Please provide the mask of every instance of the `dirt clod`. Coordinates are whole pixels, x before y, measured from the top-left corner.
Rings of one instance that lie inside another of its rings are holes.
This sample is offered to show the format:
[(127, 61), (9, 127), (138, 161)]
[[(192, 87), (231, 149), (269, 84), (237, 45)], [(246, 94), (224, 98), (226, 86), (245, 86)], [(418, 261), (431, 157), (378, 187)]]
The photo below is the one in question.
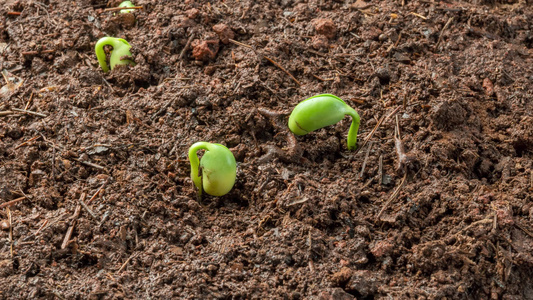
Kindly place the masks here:
[(459, 102), (455, 101), (443, 101), (437, 105), (434, 109), (433, 118), (434, 123), (437, 128), (442, 129), (450, 130), (455, 128), (459, 125), (463, 124), (466, 120), (467, 112)]
[(494, 86), (491, 80), (488, 77), (483, 80), (483, 85), (482, 85), (485, 90), (485, 94), (488, 96), (492, 96), (494, 93)]
[(319, 18), (321, 19), (314, 19), (313, 22), (315, 30), (317, 33), (323, 35), (329, 39), (333, 39), (336, 35), (337, 31), (337, 27), (333, 21), (333, 20), (329, 19), (325, 19)]
[(204, 40), (202, 41), (197, 39), (192, 42), (193, 51), (192, 49), (192, 55), (196, 60), (203, 61), (214, 59), (219, 49), (218, 40)]
[(329, 46), (329, 42), (327, 37), (323, 35), (320, 34), (318, 35), (313, 36), (311, 43), (312, 43), (312, 47), (316, 50), (327, 50)]
[(331, 282), (332, 282), (334, 286), (344, 286), (350, 279), (353, 273), (351, 269), (344, 266), (341, 270), (333, 274), (331, 278)]
[(216, 32), (220, 39), (223, 44), (227, 44), (229, 43), (229, 39), (234, 39), (235, 34), (229, 26), (225, 24), (221, 23), (213, 26), (213, 30)]
[(384, 240), (384, 241), (377, 241), (373, 247), (371, 247), (371, 253), (376, 257), (381, 257), (390, 255), (393, 249), (394, 249), (394, 245), (388, 241)]

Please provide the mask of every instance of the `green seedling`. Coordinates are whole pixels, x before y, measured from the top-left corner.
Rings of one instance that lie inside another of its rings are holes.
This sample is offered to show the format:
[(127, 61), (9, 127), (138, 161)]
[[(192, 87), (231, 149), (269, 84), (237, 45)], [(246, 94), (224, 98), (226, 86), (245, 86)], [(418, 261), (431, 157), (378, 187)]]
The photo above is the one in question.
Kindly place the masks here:
[[(236, 176), (236, 161), (231, 151), (223, 145), (219, 144), (204, 142), (197, 142), (190, 147), (188, 153), (191, 166), (191, 177), (195, 185), (199, 190), (199, 196), (201, 196), (203, 191), (212, 196), (222, 196), (228, 193), (232, 188), (235, 182)], [(206, 150), (201, 160), (198, 160), (197, 151)]]
[(299, 103), (292, 112), (289, 118), (288, 125), (290, 130), (297, 135), (304, 135), (315, 130), (337, 123), (347, 115), (352, 116), (352, 123), (349, 130), (347, 141), (347, 146), (349, 150), (356, 150), (357, 137), (360, 121), (360, 117), (357, 112), (338, 97), (330, 94), (320, 94), (307, 99)]
[[(118, 7), (135, 7), (135, 5), (130, 1), (124, 1), (120, 3)], [(121, 12), (119, 13), (131, 13), (135, 10), (133, 9), (124, 9), (119, 11)]]
[(97, 42), (95, 46), (95, 50), (98, 61), (104, 72), (108, 72), (109, 70), (106, 60), (106, 55), (104, 50), (104, 46), (109, 45), (113, 47), (110, 57), (110, 69), (112, 69), (117, 65), (129, 65), (133, 66), (136, 64), (131, 59), (130, 44), (126, 40), (119, 38), (107, 37), (103, 37)]

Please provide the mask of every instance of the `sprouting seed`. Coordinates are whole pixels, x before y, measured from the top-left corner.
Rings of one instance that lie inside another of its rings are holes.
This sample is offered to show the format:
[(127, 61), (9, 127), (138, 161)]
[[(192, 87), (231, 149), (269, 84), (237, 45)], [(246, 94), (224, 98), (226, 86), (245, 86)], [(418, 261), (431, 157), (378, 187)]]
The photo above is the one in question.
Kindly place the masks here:
[[(95, 50), (98, 61), (104, 72), (108, 72), (110, 68), (111, 70), (117, 65), (129, 65), (134, 66), (135, 62), (131, 59), (130, 44), (125, 40), (120, 38), (108, 37), (104, 37), (97, 41), (95, 46)], [(104, 49), (104, 45), (109, 45), (113, 47), (110, 57), (109, 63), (111, 67), (107, 67), (106, 56)]]
[[(135, 5), (130, 1), (124, 1), (120, 3), (118, 7), (135, 7)], [(119, 11), (121, 12), (119, 13), (131, 13), (135, 10), (133, 9), (123, 9)]]
[(297, 135), (304, 135), (315, 130), (337, 123), (347, 115), (352, 116), (352, 123), (349, 130), (347, 141), (347, 146), (349, 150), (356, 150), (357, 137), (360, 121), (360, 117), (357, 112), (338, 97), (330, 94), (320, 94), (307, 99), (299, 103), (292, 112), (289, 118), (288, 125), (290, 130)]
[[(191, 166), (191, 177), (195, 185), (198, 188), (200, 197), (203, 191), (212, 196), (222, 196), (228, 193), (232, 188), (235, 182), (236, 176), (236, 161), (231, 151), (223, 145), (219, 144), (204, 142), (197, 142), (190, 147), (188, 153)], [(206, 150), (200, 161), (197, 155), (198, 150)]]

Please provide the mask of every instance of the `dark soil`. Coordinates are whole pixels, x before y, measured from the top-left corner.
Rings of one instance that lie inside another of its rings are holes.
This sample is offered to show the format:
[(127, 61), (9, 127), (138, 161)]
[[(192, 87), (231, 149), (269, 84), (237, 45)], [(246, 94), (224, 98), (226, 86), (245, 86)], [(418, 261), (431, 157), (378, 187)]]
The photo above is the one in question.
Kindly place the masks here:
[[(533, 299), (533, 26), (533, 4), (530, 0), (430, 1), (298, 1), (133, 1), (144, 8), (129, 16), (103, 11), (107, 7), (114, 7), (121, 1), (5, 1), (0, 8), (0, 70), (7, 70), (0, 97), (0, 299), (158, 299)], [(287, 115), (298, 102), (319, 93), (335, 93), (358, 111), (362, 120), (357, 152), (346, 151), (346, 136), (351, 121), (348, 117), (339, 123), (295, 139), (286, 127)], [(188, 147), (198, 141), (220, 142), (230, 148), (238, 161), (237, 184), (227, 196), (198, 198), (189, 176)], [(129, 40), (136, 66), (117, 68), (104, 75), (93, 51), (96, 40), (107, 35)]]

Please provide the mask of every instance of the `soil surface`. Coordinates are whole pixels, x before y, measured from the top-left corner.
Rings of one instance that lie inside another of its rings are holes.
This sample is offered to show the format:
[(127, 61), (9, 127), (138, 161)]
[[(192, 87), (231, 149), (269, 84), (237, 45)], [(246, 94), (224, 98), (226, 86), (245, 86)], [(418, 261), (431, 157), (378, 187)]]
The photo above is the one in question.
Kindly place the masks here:
[[(4, 73), (0, 93), (0, 299), (9, 299), (349, 299), (533, 299), (533, 26), (533, 4), (530, 0), (422, 1), (324, 1), (320, 0), (240, 1), (133, 1), (144, 8), (127, 15), (105, 10), (120, 1), (4, 0), (0, 10), (0, 68)], [(345, 142), (351, 118), (297, 138), (286, 129), (288, 114), (298, 102), (320, 93), (336, 94), (357, 110), (362, 117), (357, 151), (347, 151)], [(234, 153), (238, 164), (236, 185), (227, 196), (199, 198), (189, 176), (188, 147), (198, 141), (223, 143)], [(125, 38), (132, 46), (133, 67), (120, 67), (103, 74), (93, 50), (97, 39), (106, 36)]]

